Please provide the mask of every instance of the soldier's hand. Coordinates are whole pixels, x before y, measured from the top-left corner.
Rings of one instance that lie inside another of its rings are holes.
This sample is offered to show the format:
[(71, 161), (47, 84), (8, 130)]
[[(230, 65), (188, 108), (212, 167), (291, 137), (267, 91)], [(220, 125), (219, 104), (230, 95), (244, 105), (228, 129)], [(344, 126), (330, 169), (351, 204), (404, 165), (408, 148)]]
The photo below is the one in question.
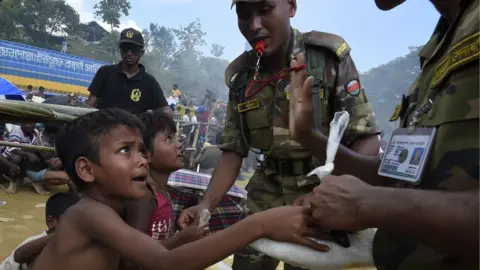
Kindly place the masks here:
[[(295, 139), (312, 132), (313, 122), (312, 86), (313, 81), (313, 77), (307, 77), (307, 73), (305, 69), (298, 71), (291, 71), (291, 78), (288, 88), (290, 92), (289, 129), (290, 133)], [(297, 55), (296, 60), (292, 60), (290, 64), (291, 69), (305, 64), (305, 58), (303, 52)]]
[(376, 196), (373, 194), (375, 187), (369, 185), (354, 176), (346, 175), (341, 176), (326, 176), (318, 187), (314, 188), (314, 195), (308, 197), (303, 201), (303, 205), (310, 206), (313, 210), (312, 215), (317, 225), (322, 228), (332, 230), (356, 231), (365, 229), (369, 227), (368, 217), (364, 215), (369, 209), (365, 207), (367, 200), (374, 200)]

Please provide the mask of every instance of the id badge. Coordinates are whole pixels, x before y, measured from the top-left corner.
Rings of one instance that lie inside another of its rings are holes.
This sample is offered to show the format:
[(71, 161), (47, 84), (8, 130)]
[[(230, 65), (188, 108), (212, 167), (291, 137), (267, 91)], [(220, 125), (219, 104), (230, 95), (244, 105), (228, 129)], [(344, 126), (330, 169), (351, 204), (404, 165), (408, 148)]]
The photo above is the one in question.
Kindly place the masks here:
[(417, 184), (419, 183), (431, 150), (432, 145), (434, 141), (436, 133), (436, 128), (416, 128), (412, 131), (407, 128), (399, 128), (394, 131), (382, 159), (378, 172), (379, 175), (396, 179), (406, 181), (412, 184)]

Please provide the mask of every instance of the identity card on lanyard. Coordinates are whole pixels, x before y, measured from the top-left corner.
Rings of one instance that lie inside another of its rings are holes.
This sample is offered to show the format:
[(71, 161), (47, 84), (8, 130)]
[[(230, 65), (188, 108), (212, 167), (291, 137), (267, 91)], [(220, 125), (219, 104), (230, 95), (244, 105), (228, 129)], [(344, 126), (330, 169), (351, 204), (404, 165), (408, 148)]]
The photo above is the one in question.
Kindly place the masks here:
[(405, 128), (398, 128), (393, 133), (382, 159), (378, 172), (379, 175), (405, 181), (414, 184), (418, 184), (419, 183), (429, 156), (436, 133), (436, 128), (417, 128), (413, 129)]

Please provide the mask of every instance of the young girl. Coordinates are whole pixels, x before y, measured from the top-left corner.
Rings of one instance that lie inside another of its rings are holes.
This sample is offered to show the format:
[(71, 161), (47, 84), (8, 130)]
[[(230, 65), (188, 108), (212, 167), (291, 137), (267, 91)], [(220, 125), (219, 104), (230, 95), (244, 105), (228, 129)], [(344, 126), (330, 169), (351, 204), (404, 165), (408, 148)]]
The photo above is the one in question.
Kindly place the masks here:
[(167, 115), (158, 111), (150, 111), (141, 115), (140, 118), (145, 126), (145, 129), (143, 134), (146, 151), (149, 162), (149, 174), (150, 182), (154, 184), (155, 190), (151, 190), (144, 198), (136, 201), (128, 202), (125, 211), (125, 219), (128, 224), (137, 229), (147, 234), (154, 239), (161, 242), (166, 248), (171, 249), (189, 242), (197, 240), (203, 237), (209, 231), (193, 225), (178, 233), (174, 234), (176, 232), (172, 201), (168, 193), (168, 188), (167, 184), (169, 176), (171, 173), (184, 167), (181, 145), (175, 138), (176, 129), (174, 121)]

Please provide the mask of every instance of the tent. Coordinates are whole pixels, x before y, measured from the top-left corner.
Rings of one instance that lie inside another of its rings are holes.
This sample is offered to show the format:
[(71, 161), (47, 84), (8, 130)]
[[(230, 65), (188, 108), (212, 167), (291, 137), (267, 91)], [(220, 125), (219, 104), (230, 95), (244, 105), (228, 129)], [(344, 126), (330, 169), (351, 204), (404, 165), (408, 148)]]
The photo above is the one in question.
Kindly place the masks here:
[(17, 100), (22, 101), (26, 100), (24, 98), (24, 91), (20, 90), (8, 80), (0, 76), (0, 99)]
[(8, 80), (2, 77), (0, 77), (0, 99), (19, 100), (24, 100), (23, 94), (24, 95), (23, 91), (20, 90)]
[(0, 77), (0, 95), (23, 95), (23, 91), (20, 90), (8, 80), (2, 77)]

